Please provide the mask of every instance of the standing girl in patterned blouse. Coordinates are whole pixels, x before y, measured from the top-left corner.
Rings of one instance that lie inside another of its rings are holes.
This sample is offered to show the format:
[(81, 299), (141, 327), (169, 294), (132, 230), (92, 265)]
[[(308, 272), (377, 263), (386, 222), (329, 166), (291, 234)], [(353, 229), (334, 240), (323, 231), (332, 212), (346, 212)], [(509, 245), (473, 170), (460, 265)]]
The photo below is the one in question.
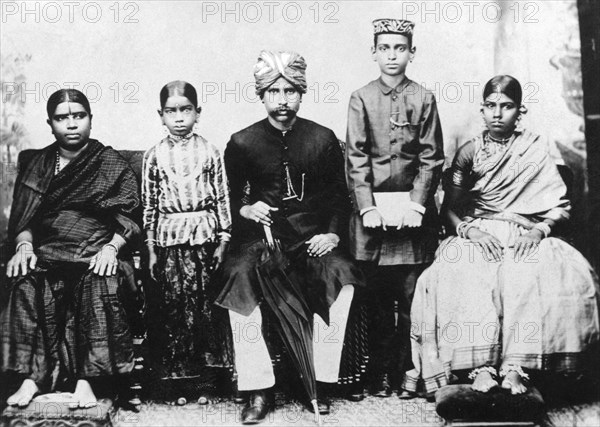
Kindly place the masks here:
[(158, 112), (168, 132), (167, 136), (146, 152), (144, 158), (142, 191), (143, 219), (149, 256), (148, 263), (150, 274), (158, 285), (149, 290), (148, 301), (149, 340), (153, 353), (154, 366), (163, 383), (157, 389), (171, 400), (175, 396), (179, 405), (192, 395), (202, 404), (208, 403), (213, 393), (216, 371), (208, 368), (230, 366), (227, 342), (226, 328), (220, 329), (218, 308), (213, 306), (209, 284), (211, 273), (222, 263), (230, 237), (231, 219), (227, 181), (222, 156), (216, 148), (194, 131), (201, 110), (197, 101), (197, 92), (191, 84), (183, 81), (174, 81), (164, 86), (160, 93), (161, 108)]

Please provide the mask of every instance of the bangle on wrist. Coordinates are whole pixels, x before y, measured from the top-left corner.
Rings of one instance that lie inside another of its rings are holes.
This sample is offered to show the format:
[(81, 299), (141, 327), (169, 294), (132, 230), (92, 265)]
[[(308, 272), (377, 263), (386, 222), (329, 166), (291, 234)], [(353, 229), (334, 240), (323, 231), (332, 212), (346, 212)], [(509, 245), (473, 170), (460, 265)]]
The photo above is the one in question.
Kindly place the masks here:
[(541, 232), (542, 232), (544, 238), (546, 238), (550, 235), (551, 231), (550, 227), (547, 223), (543, 222), (538, 222), (540, 223), (535, 224), (532, 229), (535, 229)]
[(474, 226), (476, 225), (470, 224), (466, 224), (468, 225), (464, 227), (462, 231), (463, 232), (463, 236), (465, 239), (469, 239), (468, 236), (468, 231), (475, 228), (478, 228)]
[(25, 246), (26, 245), (30, 246), (31, 250), (33, 250), (33, 245), (31, 242), (27, 241), (21, 241), (16, 245), (15, 252), (18, 252), (21, 246)]
[(118, 245), (112, 242), (109, 242), (103, 246), (103, 248), (107, 247), (111, 247), (114, 248), (115, 251), (118, 255), (119, 250)]
[(456, 235), (459, 237), (463, 237), (462, 235), (462, 231), (464, 227), (468, 225), (468, 223), (464, 221), (461, 221), (456, 227)]
[(467, 237), (468, 231), (472, 228), (476, 228), (476, 226), (471, 223), (464, 221), (462, 221), (457, 225), (456, 230), (458, 237), (460, 237), (464, 239), (468, 239), (468, 235)]

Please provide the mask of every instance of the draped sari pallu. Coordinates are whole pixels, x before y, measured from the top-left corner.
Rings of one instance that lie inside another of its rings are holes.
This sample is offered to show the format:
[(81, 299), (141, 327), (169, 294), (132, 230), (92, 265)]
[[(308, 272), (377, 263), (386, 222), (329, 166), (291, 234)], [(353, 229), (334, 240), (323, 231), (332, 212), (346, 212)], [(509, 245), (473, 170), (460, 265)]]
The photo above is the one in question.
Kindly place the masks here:
[(559, 220), (568, 218), (570, 206), (565, 197), (566, 188), (548, 152), (547, 145), (531, 132), (517, 133), (501, 150), (489, 149), (481, 136), (467, 143), (457, 154), (452, 166), (451, 185), (460, 186), (471, 193), (472, 203), (466, 210), (465, 220), (499, 239), (504, 249), (501, 262), (487, 261), (478, 247), (471, 241), (454, 236), (446, 239), (437, 250), (434, 263), (419, 277), (411, 312), (412, 357), (415, 368), (407, 373), (404, 388), (415, 391), (421, 379), (427, 392), (433, 392), (449, 382), (454, 370), (471, 369), (484, 365), (517, 364), (526, 368), (564, 372), (585, 370), (586, 349), (600, 338), (598, 319), (598, 278), (587, 261), (577, 250), (558, 238), (550, 237), (543, 239), (533, 253), (518, 262), (514, 259), (514, 241), (545, 218)]
[(129, 242), (140, 234), (139, 228), (133, 219), (139, 201), (136, 177), (126, 161), (115, 151), (92, 139), (83, 152), (55, 176), (53, 171), (57, 143), (40, 150), (22, 152), (20, 159), (20, 171), (15, 187), (9, 230), (12, 239), (26, 228), (33, 232), (35, 251), (38, 261), (34, 271), (9, 281), (9, 297), (6, 307), (0, 315), (0, 368), (27, 375), (39, 384), (53, 388), (61, 373), (73, 379), (129, 372), (133, 367), (133, 346), (121, 297), (125, 286), (134, 287), (132, 264), (120, 259), (116, 276), (100, 276), (88, 269), (91, 258), (117, 233)]

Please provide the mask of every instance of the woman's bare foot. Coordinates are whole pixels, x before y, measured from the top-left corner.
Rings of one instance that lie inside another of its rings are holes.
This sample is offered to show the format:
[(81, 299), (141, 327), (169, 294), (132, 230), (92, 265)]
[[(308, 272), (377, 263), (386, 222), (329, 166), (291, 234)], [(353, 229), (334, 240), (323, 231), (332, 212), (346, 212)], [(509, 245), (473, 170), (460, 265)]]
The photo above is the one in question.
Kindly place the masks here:
[(492, 375), (486, 371), (480, 371), (475, 378), (472, 387), (473, 390), (485, 393), (498, 385), (497, 381), (493, 379)]
[(69, 403), (69, 409), (86, 408), (91, 408), (97, 406), (97, 400), (88, 381), (81, 379), (77, 381), (75, 391), (73, 394), (73, 402)]
[(10, 406), (15, 406), (24, 407), (28, 406), (31, 401), (36, 394), (39, 393), (39, 388), (33, 380), (29, 379), (25, 379), (19, 389), (12, 395), (7, 399), (7, 404)]
[(522, 379), (520, 375), (517, 371), (509, 371), (506, 375), (504, 380), (502, 382), (501, 387), (505, 389), (510, 389), (512, 395), (522, 394), (527, 391), (527, 387), (523, 383)]

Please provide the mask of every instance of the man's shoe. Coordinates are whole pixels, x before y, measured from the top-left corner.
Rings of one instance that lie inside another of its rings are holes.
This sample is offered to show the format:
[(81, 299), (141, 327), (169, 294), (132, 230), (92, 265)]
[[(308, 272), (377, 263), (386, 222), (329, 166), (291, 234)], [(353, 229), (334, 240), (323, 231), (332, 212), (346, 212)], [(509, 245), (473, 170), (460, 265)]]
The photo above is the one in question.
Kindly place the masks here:
[(402, 389), (398, 390), (398, 398), (403, 400), (407, 400), (412, 399), (417, 397), (417, 394), (413, 392)]
[(241, 422), (246, 425), (259, 423), (265, 419), (272, 405), (269, 393), (265, 390), (251, 391), (249, 401), (243, 409), (242, 412)]
[(388, 374), (381, 374), (374, 383), (371, 389), (371, 394), (376, 397), (381, 397), (383, 398), (391, 396), (392, 392), (390, 384), (388, 378)]
[(346, 399), (353, 402), (359, 402), (365, 399), (364, 391), (364, 387), (362, 382), (357, 382), (359, 383), (351, 384), (350, 388), (346, 394)]

